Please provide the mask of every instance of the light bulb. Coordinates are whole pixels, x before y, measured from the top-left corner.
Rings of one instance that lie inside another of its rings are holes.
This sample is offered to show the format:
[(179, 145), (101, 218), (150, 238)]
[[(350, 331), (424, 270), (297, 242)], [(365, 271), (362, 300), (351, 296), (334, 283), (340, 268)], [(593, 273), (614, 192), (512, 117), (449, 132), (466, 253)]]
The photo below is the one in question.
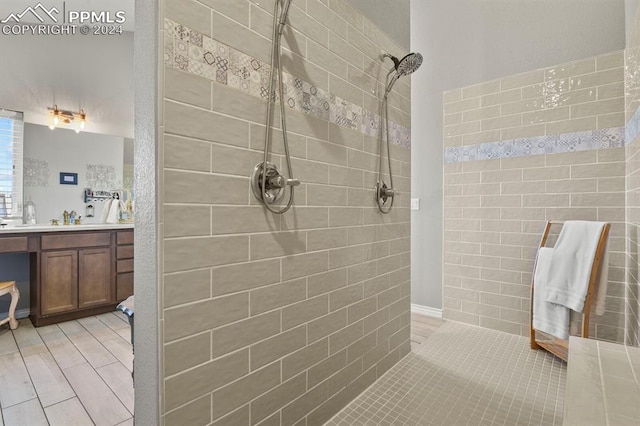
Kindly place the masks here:
[(80, 133), (80, 129), (75, 129), (75, 131), (78, 135)]
[(83, 118), (80, 123), (80, 129), (84, 130), (86, 125), (86, 122), (84, 118)]
[(49, 124), (49, 128), (52, 130), (55, 130), (56, 126), (55, 128), (55, 125), (51, 124), (50, 126)]
[(58, 113), (53, 113), (55, 114), (53, 118), (53, 125), (54, 127), (58, 125), (59, 123), (59, 118), (57, 114)]

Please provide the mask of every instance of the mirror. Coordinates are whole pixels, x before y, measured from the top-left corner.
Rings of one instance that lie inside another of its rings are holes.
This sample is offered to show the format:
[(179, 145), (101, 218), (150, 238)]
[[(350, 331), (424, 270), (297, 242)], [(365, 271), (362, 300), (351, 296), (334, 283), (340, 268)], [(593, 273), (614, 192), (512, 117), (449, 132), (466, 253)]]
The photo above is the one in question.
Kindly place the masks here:
[(85, 204), (85, 188), (108, 192), (119, 191), (124, 200), (132, 196), (133, 170), (133, 140), (122, 137), (83, 132), (77, 133), (73, 130), (58, 128), (52, 130), (42, 125), (28, 123), (24, 124), (24, 156), (23, 160), (24, 192), (25, 206), (30, 201), (35, 204), (37, 224), (47, 225), (53, 218), (62, 222), (64, 211), (75, 211), (83, 224), (101, 223), (107, 198), (90, 199)]
[[(11, 65), (0, 67), (0, 109), (23, 112), (25, 150), (29, 150), (29, 144), (40, 144), (43, 150), (33, 153), (17, 151), (10, 170), (0, 169), (0, 181), (5, 182), (4, 187), (0, 187), (0, 194), (11, 193), (6, 215), (10, 217), (9, 222), (18, 224), (23, 222), (22, 201), (31, 197), (36, 206), (39, 224), (48, 224), (50, 219), (61, 218), (62, 211), (73, 209), (87, 221), (83, 196), (88, 164), (113, 166), (115, 175), (116, 187), (105, 190), (122, 189), (125, 184), (123, 159), (117, 165), (106, 157), (54, 166), (54, 162), (63, 158), (71, 161), (74, 157), (80, 161), (83, 144), (74, 145), (74, 141), (92, 137), (100, 147), (108, 146), (116, 134), (120, 139), (120, 144), (124, 144), (123, 138), (133, 138), (133, 32), (125, 32), (119, 36), (55, 37), (34, 36), (0, 37), (0, 49), (5, 57), (11, 58)], [(62, 117), (59, 127), (53, 130), (47, 128), (52, 122), (51, 109), (56, 106), (66, 112), (86, 112), (86, 128), (79, 134), (75, 134), (76, 122), (66, 126)], [(77, 173), (77, 185), (60, 185), (60, 172)], [(23, 195), (22, 169), (29, 172), (24, 187), (27, 193)], [(92, 219), (100, 222), (99, 203)], [(8, 174), (13, 176), (13, 187), (7, 188)], [(7, 147), (0, 148), (0, 158), (6, 158)], [(21, 163), (23, 155), (29, 162), (24, 169)], [(102, 176), (103, 170), (96, 167), (94, 172)], [(98, 184), (106, 180), (102, 178), (92, 181)], [(48, 206), (54, 200), (60, 201), (57, 205)], [(118, 148), (122, 159), (124, 148)], [(5, 216), (0, 206), (0, 217)], [(54, 161), (49, 156), (59, 158)], [(48, 169), (43, 167), (48, 161)], [(43, 178), (49, 186), (44, 186)], [(67, 195), (72, 198), (62, 200)], [(114, 183), (107, 179), (105, 183)], [(48, 170), (48, 178), (44, 179)]]

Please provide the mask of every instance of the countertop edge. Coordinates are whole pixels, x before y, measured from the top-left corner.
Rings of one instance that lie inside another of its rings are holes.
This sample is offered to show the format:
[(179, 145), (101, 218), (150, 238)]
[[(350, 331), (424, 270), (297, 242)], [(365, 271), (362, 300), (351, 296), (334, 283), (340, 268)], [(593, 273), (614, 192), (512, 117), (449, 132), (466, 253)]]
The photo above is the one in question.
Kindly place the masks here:
[(5, 228), (0, 229), (0, 236), (6, 235), (17, 234), (45, 233), (62, 232), (80, 232), (91, 231), (114, 230), (127, 230), (134, 229), (134, 224), (89, 224), (85, 225), (62, 225), (54, 226), (50, 225), (17, 227)]

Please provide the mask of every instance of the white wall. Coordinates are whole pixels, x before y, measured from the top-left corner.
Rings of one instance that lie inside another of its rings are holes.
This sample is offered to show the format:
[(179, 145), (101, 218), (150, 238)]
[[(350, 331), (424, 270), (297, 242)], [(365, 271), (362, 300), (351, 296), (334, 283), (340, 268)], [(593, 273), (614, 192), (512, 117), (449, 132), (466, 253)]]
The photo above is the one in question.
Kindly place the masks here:
[[(24, 186), (24, 193), (25, 201), (29, 196), (36, 205), (38, 219), (38, 223), (47, 224), (50, 219), (60, 219), (62, 225), (62, 214), (64, 210), (70, 211), (75, 210), (82, 218), (82, 223), (99, 223), (104, 202), (97, 202), (91, 203), (96, 207), (94, 218), (85, 218), (84, 188), (88, 187), (86, 175), (87, 164), (113, 165), (118, 185), (109, 189), (119, 189), (122, 184), (123, 170), (123, 138), (119, 137), (94, 134), (84, 132), (77, 134), (73, 131), (62, 129), (51, 130), (47, 127), (31, 124), (25, 124), (24, 154), (25, 158), (32, 158), (48, 162), (49, 177), (47, 181), (47, 186)], [(59, 172), (69, 172), (78, 174), (78, 185), (60, 185), (59, 180)]]
[(0, 36), (0, 51), (3, 57), (0, 69), (0, 108), (25, 112), (25, 122), (48, 125), (47, 108), (56, 104), (60, 109), (77, 111), (83, 108), (88, 117), (87, 132), (133, 137), (133, 33), (125, 33), (121, 35), (105, 36)]
[(441, 309), (442, 302), (442, 92), (448, 90), (500, 77), (622, 49), (625, 42), (624, 0), (411, 0), (411, 50), (421, 52), (425, 58), (423, 66), (412, 78), (412, 197), (421, 199), (421, 210), (412, 214), (412, 303)]

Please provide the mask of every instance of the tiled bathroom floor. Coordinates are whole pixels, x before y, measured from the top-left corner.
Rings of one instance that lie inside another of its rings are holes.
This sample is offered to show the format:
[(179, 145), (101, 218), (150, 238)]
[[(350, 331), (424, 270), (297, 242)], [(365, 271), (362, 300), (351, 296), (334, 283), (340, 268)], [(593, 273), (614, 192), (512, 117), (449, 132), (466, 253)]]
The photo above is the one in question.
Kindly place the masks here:
[(34, 328), (29, 319), (20, 320), (20, 326), (11, 332), (7, 325), (0, 327), (0, 404), (1, 410), (0, 425), (12, 426), (69, 425), (103, 425), (108, 426), (123, 425), (133, 425), (133, 384), (131, 376), (133, 365), (133, 353), (130, 341), (130, 327), (125, 316), (117, 312), (36, 328)]
[(448, 426), (475, 425), (560, 425), (562, 421), (564, 387), (566, 375), (566, 364), (544, 351), (530, 350), (528, 338), (448, 321), (438, 328), (427, 340), (413, 346), (413, 351), (372, 386), (326, 424), (330, 426), (343, 425), (355, 426), (388, 425), (443, 425)]

